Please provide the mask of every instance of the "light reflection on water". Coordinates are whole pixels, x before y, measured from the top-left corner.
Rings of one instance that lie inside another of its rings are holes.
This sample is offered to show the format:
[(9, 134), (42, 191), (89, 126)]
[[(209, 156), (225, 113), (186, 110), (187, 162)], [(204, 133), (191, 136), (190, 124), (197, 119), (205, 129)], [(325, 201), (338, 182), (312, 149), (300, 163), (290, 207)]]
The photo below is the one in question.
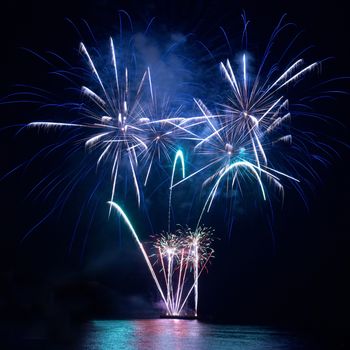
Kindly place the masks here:
[(219, 349), (242, 350), (255, 350), (276, 349), (280, 350), (301, 349), (310, 349), (311, 344), (307, 344), (301, 339), (291, 333), (279, 331), (266, 327), (219, 325), (203, 323), (196, 320), (185, 320), (156, 319), (152, 320), (123, 320), (93, 321), (88, 324), (84, 332), (85, 335), (79, 347), (80, 349), (99, 350), (111, 349), (126, 350), (155, 350), (159, 349), (172, 350), (180, 350), (184, 349), (193, 350)]

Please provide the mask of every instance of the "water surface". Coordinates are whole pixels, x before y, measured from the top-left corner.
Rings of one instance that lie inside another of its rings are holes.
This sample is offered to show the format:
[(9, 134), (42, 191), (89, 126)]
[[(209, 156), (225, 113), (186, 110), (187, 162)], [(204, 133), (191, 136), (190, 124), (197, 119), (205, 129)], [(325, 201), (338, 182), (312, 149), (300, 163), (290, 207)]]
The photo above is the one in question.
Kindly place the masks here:
[(310, 339), (292, 332), (284, 331), (268, 327), (254, 326), (244, 326), (222, 325), (205, 323), (195, 320), (183, 320), (156, 319), (152, 320), (122, 320), (92, 321), (85, 325), (82, 336), (78, 344), (79, 349), (100, 350), (110, 349), (127, 350), (135, 349), (140, 350), (180, 350), (184, 349), (193, 350), (220, 349), (241, 350), (261, 350), (270, 349), (279, 350), (302, 349), (320, 349)]

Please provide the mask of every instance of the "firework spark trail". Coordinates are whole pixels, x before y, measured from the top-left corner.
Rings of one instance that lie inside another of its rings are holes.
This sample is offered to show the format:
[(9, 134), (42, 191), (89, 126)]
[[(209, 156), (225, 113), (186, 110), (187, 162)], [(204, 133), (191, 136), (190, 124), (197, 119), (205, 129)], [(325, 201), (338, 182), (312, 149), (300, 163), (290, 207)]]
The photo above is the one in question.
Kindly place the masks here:
[[(182, 299), (183, 292), (186, 279), (188, 269), (189, 265), (188, 261), (183, 264), (185, 265), (181, 265), (181, 271), (185, 270), (184, 271), (182, 274), (182, 282), (180, 279), (180, 290), (178, 298), (176, 302), (176, 310), (179, 310), (180, 303)], [(188, 257), (187, 258), (188, 260)]]
[(117, 211), (122, 217), (129, 228), (132, 234), (142, 253), (150, 272), (161, 296), (163, 300), (168, 311), (169, 313), (170, 311), (169, 306), (166, 300), (161, 287), (158, 280), (148, 256), (143, 246), (143, 245), (139, 239), (138, 236), (131, 223), (127, 216), (123, 210), (117, 203), (110, 201), (109, 200), (108, 204), (117, 210)]
[(167, 302), (170, 306), (171, 312), (174, 313), (174, 308), (172, 304), (172, 290), (173, 292), (172, 282), (173, 270), (172, 272), (173, 262), (173, 254), (170, 250), (167, 255), (168, 259), (167, 286)]
[[(261, 169), (255, 166), (251, 163), (246, 161), (239, 161), (234, 163), (233, 163), (222, 170), (221, 174), (220, 174), (218, 179), (211, 190), (204, 205), (197, 223), (197, 230), (199, 226), (206, 208), (208, 213), (210, 209), (213, 201), (215, 197), (218, 187), (223, 177), (233, 169), (236, 168), (245, 167), (247, 168), (253, 173), (257, 180), (259, 184), (264, 201), (266, 198), (265, 192), (260, 176), (255, 168), (259, 169)], [(236, 177), (235, 176), (233, 181), (234, 181)]]
[(199, 287), (198, 286), (198, 277), (199, 279), (198, 268), (199, 261), (198, 252), (198, 242), (195, 242), (194, 245), (194, 253), (195, 257), (194, 264), (194, 282), (195, 300), (195, 316), (197, 316), (198, 310), (198, 291)]
[(176, 166), (178, 159), (181, 161), (182, 173), (182, 178), (185, 178), (185, 164), (183, 152), (180, 150), (178, 150), (175, 156), (173, 164), (171, 179), (171, 182), (169, 191), (169, 195), (168, 214), (168, 232), (170, 232), (171, 220), (171, 208), (172, 196), (172, 192), (174, 177)]
[(182, 248), (181, 253), (180, 265), (179, 270), (179, 274), (177, 284), (177, 289), (175, 301), (175, 309), (177, 309), (180, 295), (180, 290), (182, 278), (183, 269), (184, 255), (184, 248)]
[(160, 258), (162, 270), (163, 270), (164, 279), (166, 286), (167, 291), (169, 289), (167, 276), (166, 274), (166, 270), (165, 268), (163, 256), (161, 252), (161, 246), (159, 246), (158, 249), (158, 253)]
[(194, 287), (195, 309), (195, 316), (198, 312), (198, 305), (199, 287), (198, 283), (199, 279), (199, 268), (204, 260), (209, 257), (208, 253), (212, 254), (213, 251), (210, 247), (213, 240), (212, 237), (214, 231), (210, 228), (201, 226), (197, 227), (195, 231), (187, 230), (186, 240), (191, 252), (194, 256), (192, 260), (194, 272)]
[[(193, 289), (198, 282), (198, 280), (206, 266), (212, 255), (212, 253), (210, 253), (207, 259), (203, 265), (201, 269), (196, 277), (196, 279), (189, 290), (181, 305), (181, 306), (178, 311), (178, 314), (180, 314), (190, 295)], [(196, 315), (197, 317), (197, 314)]]

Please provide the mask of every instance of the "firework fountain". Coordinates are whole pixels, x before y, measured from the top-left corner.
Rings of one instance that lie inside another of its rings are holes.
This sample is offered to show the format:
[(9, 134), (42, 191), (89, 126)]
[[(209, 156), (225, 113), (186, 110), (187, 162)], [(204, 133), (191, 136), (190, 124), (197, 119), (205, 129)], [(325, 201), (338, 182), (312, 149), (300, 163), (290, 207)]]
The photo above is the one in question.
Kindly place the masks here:
[[(211, 248), (213, 229), (201, 226), (195, 232), (188, 228), (184, 230), (178, 229), (175, 234), (168, 233), (162, 234), (155, 238), (153, 245), (156, 252), (154, 254), (148, 255), (129, 219), (121, 207), (116, 202), (108, 202), (120, 214), (127, 225), (143, 255), (145, 261), (160, 294), (166, 309), (166, 315), (170, 317), (178, 317), (182, 316), (182, 312), (191, 294), (194, 289), (195, 307), (195, 317), (197, 317), (198, 299), (198, 281), (200, 276), (210, 260), (213, 256), (213, 249)], [(162, 287), (159, 278), (159, 274), (164, 276), (164, 283), (165, 287)], [(193, 274), (193, 280), (189, 283), (187, 276), (191, 273)], [(155, 266), (159, 266), (159, 273), (157, 277)], [(155, 263), (151, 264), (152, 257), (155, 257)], [(188, 286), (186, 287), (186, 281)]]
[[(167, 301), (171, 311), (169, 316), (180, 316), (182, 311), (192, 292), (194, 292), (194, 316), (197, 317), (198, 305), (198, 281), (202, 272), (206, 267), (214, 252), (211, 248), (213, 229), (202, 226), (193, 232), (190, 228), (183, 229), (179, 229), (173, 234), (162, 234), (155, 238), (154, 248), (156, 249), (155, 255), (160, 263), (167, 292)], [(193, 275), (192, 283), (186, 279), (189, 274)], [(184, 292), (186, 281), (188, 286), (187, 291)]]

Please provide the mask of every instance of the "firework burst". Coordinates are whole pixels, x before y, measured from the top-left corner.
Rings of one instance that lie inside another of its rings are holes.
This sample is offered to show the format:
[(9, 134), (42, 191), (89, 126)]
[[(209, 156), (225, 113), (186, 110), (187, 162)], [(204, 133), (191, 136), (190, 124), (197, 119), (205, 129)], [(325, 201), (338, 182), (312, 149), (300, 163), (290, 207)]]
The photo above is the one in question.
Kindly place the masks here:
[[(290, 107), (289, 95), (295, 85), (299, 82), (309, 73), (313, 72), (322, 62), (315, 62), (308, 64), (301, 58), (296, 59), (286, 67), (281, 69), (280, 60), (270, 67), (266, 67), (272, 44), (278, 34), (283, 27), (282, 19), (271, 38), (256, 74), (252, 74), (248, 64), (247, 53), (242, 54), (239, 62), (234, 66), (229, 59), (219, 63), (221, 78), (216, 83), (219, 89), (225, 91), (214, 105), (214, 112), (210, 110), (203, 100), (195, 98), (194, 101), (206, 123), (204, 135), (194, 146), (194, 150), (200, 157), (205, 165), (192, 172), (185, 178), (175, 183), (173, 187), (200, 173), (205, 174), (202, 186), (213, 183), (202, 210), (198, 223), (199, 224), (205, 211), (209, 212), (220, 185), (226, 180), (226, 192), (236, 188), (242, 190), (240, 182), (254, 179), (257, 183), (263, 198), (266, 199), (266, 191), (263, 181), (265, 177), (283, 196), (284, 190), (283, 179), (288, 179), (298, 186), (298, 173), (291, 175), (289, 171), (281, 170), (281, 160), (285, 160), (290, 165), (290, 169), (295, 170), (293, 163), (301, 165), (305, 169), (309, 168), (309, 164), (303, 164), (285, 152), (279, 156), (279, 163), (274, 162), (276, 150), (279, 144), (286, 144), (297, 150), (305, 152), (305, 145), (309, 143), (313, 144), (310, 134), (301, 132), (291, 127), (291, 119), (294, 115)], [(300, 112), (295, 114), (299, 116)]]
[[(202, 122), (181, 117), (181, 106), (173, 108), (168, 96), (157, 97), (157, 90), (153, 88), (150, 68), (146, 68), (138, 81), (135, 71), (131, 70), (121, 57), (120, 61), (112, 38), (110, 38), (110, 55), (109, 80), (104, 81), (93, 58), (84, 44), (80, 43), (80, 50), (97, 84), (96, 88), (82, 86), (81, 91), (84, 103), (79, 109), (83, 117), (79, 122), (68, 122), (42, 121), (29, 123), (29, 127), (42, 128), (77, 128), (83, 131), (84, 137), (76, 141), (84, 143), (86, 148), (95, 152), (97, 156), (96, 163), (97, 167), (102, 164), (110, 166), (111, 186), (111, 201), (115, 197), (119, 175), (128, 169), (131, 176), (139, 207), (141, 202), (140, 173), (144, 173), (143, 178), (143, 183), (146, 187), (154, 161), (160, 164), (171, 160), (171, 153), (175, 151), (178, 140), (197, 137), (189, 128)], [(106, 75), (105, 66), (102, 75)], [(111, 76), (115, 77), (110, 81)]]

